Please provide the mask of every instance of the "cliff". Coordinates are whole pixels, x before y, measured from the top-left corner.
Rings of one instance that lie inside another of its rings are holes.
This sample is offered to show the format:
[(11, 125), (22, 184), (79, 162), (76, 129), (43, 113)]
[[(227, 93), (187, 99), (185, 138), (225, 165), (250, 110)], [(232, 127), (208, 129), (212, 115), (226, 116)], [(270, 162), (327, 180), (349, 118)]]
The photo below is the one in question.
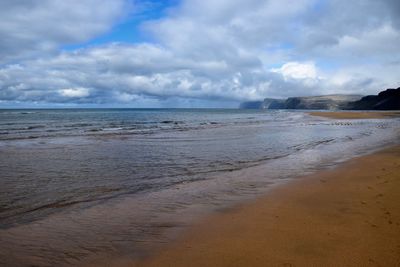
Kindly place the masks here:
[(396, 89), (388, 89), (379, 93), (378, 95), (370, 95), (362, 97), (361, 95), (339, 95), (341, 94), (333, 95), (316, 96), (304, 97), (290, 97), (286, 99), (280, 99), (266, 98), (262, 101), (243, 102), (240, 106), (240, 108), (249, 109), (247, 108), (258, 109), (297, 109), (320, 110), (396, 110), (400, 110), (400, 87)]
[(334, 110), (341, 109), (347, 106), (349, 102), (358, 100), (363, 96), (359, 95), (327, 95), (323, 96), (299, 97), (294, 97), (288, 98), (285, 102), (285, 109), (310, 109), (319, 110), (323, 109), (330, 110)]
[(396, 89), (388, 89), (379, 93), (378, 95), (372, 95), (366, 96), (357, 101), (352, 102), (347, 105), (344, 109), (361, 110), (400, 110), (400, 87)]
[(240, 105), (240, 108), (245, 109), (315, 109), (317, 110), (322, 109), (326, 109), (330, 110), (339, 109), (346, 107), (348, 103), (352, 101), (358, 100), (363, 96), (359, 95), (328, 95), (324, 96), (300, 97), (291, 97), (287, 99), (280, 99), (266, 98), (262, 101), (257, 101), (245, 102)]

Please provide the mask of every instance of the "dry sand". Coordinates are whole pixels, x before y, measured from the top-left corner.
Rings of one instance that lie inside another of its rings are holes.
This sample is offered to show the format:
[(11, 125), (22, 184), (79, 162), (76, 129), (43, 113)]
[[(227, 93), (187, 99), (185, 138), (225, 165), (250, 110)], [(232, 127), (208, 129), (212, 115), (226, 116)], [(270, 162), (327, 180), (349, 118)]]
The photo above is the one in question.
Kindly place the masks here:
[(362, 111), (358, 112), (358, 111), (331, 111), (327, 112), (309, 112), (310, 115), (336, 119), (362, 119), (377, 118), (381, 119), (383, 118), (387, 118), (400, 117), (400, 111), (366, 111), (368, 112)]
[(334, 169), (319, 172), (313, 175), (304, 177), (274, 190), (266, 196), (251, 203), (245, 204), (225, 213), (214, 215), (204, 220), (183, 235), (181, 239), (153, 258), (132, 266), (182, 266), (186, 267), (205, 266), (355, 266), (400, 266), (400, 145), (371, 155), (365, 156), (349, 161)]

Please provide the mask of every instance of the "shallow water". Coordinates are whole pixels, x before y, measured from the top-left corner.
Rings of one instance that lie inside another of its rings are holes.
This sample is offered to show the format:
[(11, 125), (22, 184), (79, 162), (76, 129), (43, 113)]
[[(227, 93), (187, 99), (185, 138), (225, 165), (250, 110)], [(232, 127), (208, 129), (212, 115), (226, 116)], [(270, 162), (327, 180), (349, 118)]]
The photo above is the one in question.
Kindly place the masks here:
[(400, 119), (340, 120), (330, 120), (311, 116), (299, 111), (193, 110), (150, 110), (1, 110), (0, 116), (0, 264), (23, 266), (29, 263), (42, 266), (65, 265), (75, 265), (103, 255), (138, 257), (145, 255), (150, 249), (170, 240), (175, 232), (185, 227), (198, 217), (211, 211), (225, 208), (237, 202), (253, 198), (275, 185), (302, 174), (333, 166), (338, 162), (398, 142)]

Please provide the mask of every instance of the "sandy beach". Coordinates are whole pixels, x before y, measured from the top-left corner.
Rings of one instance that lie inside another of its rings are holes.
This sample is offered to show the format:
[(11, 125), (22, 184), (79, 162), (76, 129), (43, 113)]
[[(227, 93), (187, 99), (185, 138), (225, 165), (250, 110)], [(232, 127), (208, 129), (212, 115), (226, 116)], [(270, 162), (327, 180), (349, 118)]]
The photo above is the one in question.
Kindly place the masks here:
[[(251, 203), (245, 204), (227, 212), (208, 217), (192, 228), (177, 242), (151, 259), (135, 264), (135, 266), (400, 266), (400, 146), (394, 146), (373, 154), (353, 159), (334, 169), (321, 171), (309, 176), (302, 177), (291, 183), (281, 186), (266, 196)], [(311, 112), (312, 115), (343, 119), (358, 118), (378, 118), (396, 116), (397, 112)]]
[(351, 112), (343, 111), (338, 112), (334, 111), (329, 111), (331, 112), (311, 112), (309, 113), (310, 115), (323, 117), (335, 119), (370, 119), (374, 118), (378, 119), (387, 118), (399, 117), (400, 116), (400, 112), (396, 111), (369, 111), (367, 112), (363, 111), (357, 112), (359, 111), (349, 111)]
[(208, 218), (190, 230), (184, 237), (171, 247), (154, 258), (136, 266), (399, 266), (400, 260), (400, 146), (396, 146), (371, 155), (361, 157), (350, 161), (333, 170), (323, 171), (303, 178), (275, 190), (270, 194), (250, 204), (243, 205), (231, 211)]

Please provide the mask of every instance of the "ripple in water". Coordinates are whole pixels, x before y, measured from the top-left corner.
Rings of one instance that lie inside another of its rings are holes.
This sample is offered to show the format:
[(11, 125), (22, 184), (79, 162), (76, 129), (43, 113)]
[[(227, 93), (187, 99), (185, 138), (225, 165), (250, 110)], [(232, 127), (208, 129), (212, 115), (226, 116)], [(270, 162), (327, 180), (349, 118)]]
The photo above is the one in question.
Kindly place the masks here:
[(277, 185), (299, 175), (332, 166), (338, 162), (373, 150), (398, 140), (399, 119), (375, 120), (335, 121), (311, 117), (301, 112), (285, 112), (226, 110), (39, 110), (34, 112), (0, 111), (0, 183), (0, 265), (11, 266), (27, 265), (56, 266), (80, 264), (94, 258), (121, 256), (138, 258), (155, 248), (169, 242), (176, 232), (190, 225), (193, 220), (210, 212), (226, 208), (237, 202), (253, 198)]

